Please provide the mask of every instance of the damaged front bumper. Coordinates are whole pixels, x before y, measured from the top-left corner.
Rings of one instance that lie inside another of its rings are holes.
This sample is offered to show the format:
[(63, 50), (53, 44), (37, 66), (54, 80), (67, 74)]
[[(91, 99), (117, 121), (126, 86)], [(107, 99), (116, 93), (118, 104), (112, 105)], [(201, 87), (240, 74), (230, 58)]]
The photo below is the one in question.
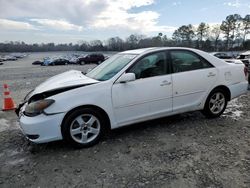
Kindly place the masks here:
[[(57, 114), (48, 116), (44, 114), (40, 114), (40, 115), (34, 117), (30, 117), (26, 116), (23, 114), (19, 117), (20, 119), (20, 126), (24, 135), (28, 138), (27, 139), (35, 143), (44, 143), (52, 141), (60, 140), (62, 139), (61, 128), (61, 123), (65, 115), (64, 113), (59, 113), (61, 114)], [(22, 113), (22, 111), (19, 112)]]
[(65, 113), (61, 113), (51, 114), (47, 115), (43, 113), (34, 117), (25, 116), (24, 109), (27, 104), (27, 102), (25, 102), (20, 104), (19, 105), (15, 112), (19, 118), (19, 121), (21, 129), (23, 133), (26, 137), (29, 140), (35, 143), (44, 143), (52, 141), (60, 140), (62, 139), (61, 128), (61, 124), (65, 115)]
[(16, 115), (19, 117), (21, 116), (20, 112), (21, 114), (21, 108), (24, 106), (25, 102), (22, 103), (21, 102), (15, 110)]

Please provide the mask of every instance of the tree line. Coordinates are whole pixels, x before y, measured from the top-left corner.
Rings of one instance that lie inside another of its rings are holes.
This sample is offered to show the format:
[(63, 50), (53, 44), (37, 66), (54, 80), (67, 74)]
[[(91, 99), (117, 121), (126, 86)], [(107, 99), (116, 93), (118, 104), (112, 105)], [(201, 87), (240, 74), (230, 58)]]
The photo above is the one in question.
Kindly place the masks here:
[(175, 30), (170, 38), (159, 32), (157, 36), (149, 37), (137, 34), (132, 34), (125, 39), (121, 39), (120, 37), (112, 37), (105, 41), (97, 40), (89, 41), (80, 41), (76, 44), (68, 43), (70, 44), (57, 44), (51, 43), (43, 44), (27, 44), (23, 42), (12, 42), (0, 43), (0, 52), (23, 52), (58, 51), (120, 51), (139, 48), (167, 46), (172, 47), (178, 46), (183, 47), (190, 47), (200, 49), (207, 51), (215, 51), (238, 50), (250, 50), (250, 41), (248, 37), (250, 33), (250, 14), (243, 17), (238, 14), (233, 14), (228, 16), (219, 24), (210, 25), (202, 22), (197, 26), (190, 24), (181, 26)]

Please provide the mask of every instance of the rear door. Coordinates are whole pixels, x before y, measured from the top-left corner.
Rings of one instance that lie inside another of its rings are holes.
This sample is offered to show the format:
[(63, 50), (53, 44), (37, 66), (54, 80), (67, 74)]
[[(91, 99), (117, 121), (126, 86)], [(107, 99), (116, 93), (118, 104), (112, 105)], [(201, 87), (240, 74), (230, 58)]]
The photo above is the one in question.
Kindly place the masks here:
[(214, 84), (217, 78), (217, 69), (211, 64), (206, 60), (197, 54), (191, 51), (187, 50), (169, 50), (171, 60), (173, 75), (172, 73), (173, 85), (173, 111), (180, 111), (180, 112), (194, 109), (198, 108), (198, 107), (206, 96), (208, 91), (210, 91)]

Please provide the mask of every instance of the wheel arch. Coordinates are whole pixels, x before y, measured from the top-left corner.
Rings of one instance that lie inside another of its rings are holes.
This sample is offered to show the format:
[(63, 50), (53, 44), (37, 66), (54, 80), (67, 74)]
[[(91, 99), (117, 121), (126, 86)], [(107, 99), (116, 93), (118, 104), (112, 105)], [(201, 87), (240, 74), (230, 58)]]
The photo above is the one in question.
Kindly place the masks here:
[(218, 85), (220, 86), (217, 86), (211, 90), (208, 96), (214, 91), (214, 90), (219, 89), (223, 90), (225, 93), (227, 101), (230, 101), (231, 99), (231, 92), (229, 88), (227, 86), (223, 85)]
[(67, 112), (63, 119), (61, 125), (61, 129), (62, 127), (62, 126), (68, 116), (74, 111), (78, 109), (83, 109), (81, 108), (89, 109), (87, 108), (92, 109), (93, 109), (97, 111), (102, 115), (103, 115), (103, 116), (105, 120), (105, 128), (109, 130), (111, 130), (111, 124), (110, 119), (108, 115), (105, 110), (104, 111), (101, 107), (94, 105), (81, 105), (83, 106), (79, 106), (74, 108)]

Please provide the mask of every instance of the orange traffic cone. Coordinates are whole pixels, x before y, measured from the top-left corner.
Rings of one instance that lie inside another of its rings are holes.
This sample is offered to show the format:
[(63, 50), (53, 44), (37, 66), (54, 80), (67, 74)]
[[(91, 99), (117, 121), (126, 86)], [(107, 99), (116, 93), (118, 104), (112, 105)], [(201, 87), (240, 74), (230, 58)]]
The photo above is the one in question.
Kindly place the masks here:
[(4, 84), (4, 99), (2, 111), (3, 109), (3, 111), (12, 110), (16, 109), (16, 105), (12, 98), (11, 98), (9, 89), (7, 84)]

